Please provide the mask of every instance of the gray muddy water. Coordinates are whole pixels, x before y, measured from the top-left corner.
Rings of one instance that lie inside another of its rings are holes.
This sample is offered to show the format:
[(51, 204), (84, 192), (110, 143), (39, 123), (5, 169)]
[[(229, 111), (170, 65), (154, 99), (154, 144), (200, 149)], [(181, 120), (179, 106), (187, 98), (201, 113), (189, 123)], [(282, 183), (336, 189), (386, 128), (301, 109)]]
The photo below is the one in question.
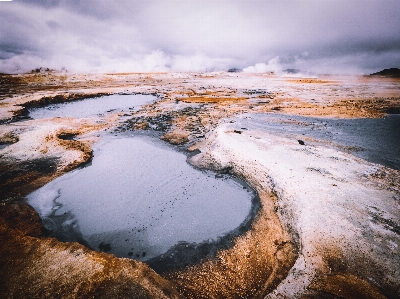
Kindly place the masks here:
[(351, 153), (370, 162), (381, 164), (394, 169), (400, 170), (400, 114), (394, 114), (381, 118), (370, 119), (366, 118), (358, 119), (334, 119), (296, 116), (271, 113), (265, 113), (263, 114), (247, 114), (235, 120), (239, 129), (248, 128), (265, 130), (272, 133), (279, 134), (302, 141), (308, 146), (314, 144), (306, 137), (318, 140), (322, 140), (328, 142), (329, 146), (333, 146)]
[[(236, 235), (242, 233), (251, 222), (258, 209), (255, 192), (244, 183), (226, 174), (217, 174), (213, 172), (195, 169), (186, 162), (187, 156), (154, 137), (125, 135), (117, 137), (107, 136), (94, 148), (94, 157), (91, 165), (71, 172), (60, 177), (29, 195), (28, 202), (39, 214), (48, 233), (64, 241), (79, 241), (93, 249), (109, 252), (121, 257), (129, 257), (144, 261), (152, 260), (155, 267), (161, 270), (168, 268), (162, 259), (170, 261), (170, 266), (183, 265), (197, 261), (200, 257), (209, 256), (219, 246), (225, 246)], [(184, 261), (176, 261), (176, 256), (181, 256)]]
[(134, 110), (142, 105), (154, 102), (157, 97), (150, 95), (143, 95), (139, 94), (129, 95), (123, 95), (117, 94), (115, 95), (106, 96), (95, 98), (91, 98), (65, 103), (49, 105), (45, 107), (29, 109), (29, 116), (34, 119), (39, 119), (61, 117), (83, 118), (111, 112), (116, 112), (126, 110)]
[(5, 148), (11, 144), (9, 143), (0, 143), (0, 150)]

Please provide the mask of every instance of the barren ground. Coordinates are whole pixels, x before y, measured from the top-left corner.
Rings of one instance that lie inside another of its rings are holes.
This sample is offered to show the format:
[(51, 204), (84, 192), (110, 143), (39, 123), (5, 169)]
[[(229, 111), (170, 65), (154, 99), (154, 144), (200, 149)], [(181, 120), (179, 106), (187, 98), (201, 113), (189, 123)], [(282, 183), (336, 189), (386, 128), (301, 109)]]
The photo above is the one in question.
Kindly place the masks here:
[[(386, 113), (400, 113), (400, 79), (357, 77), (292, 78), (240, 73), (165, 73), (79, 74), (37, 73), (20, 75), (0, 75), (0, 144), (4, 145), (0, 149), (0, 297), (5, 298), (126, 298), (400, 298), (400, 172), (368, 162), (318, 141), (303, 145), (296, 140), (274, 134), (260, 128), (242, 128), (243, 113), (261, 113), (266, 112), (335, 118), (383, 117)], [(129, 130), (156, 130), (162, 132), (162, 139), (191, 151), (201, 152), (191, 158), (190, 163), (219, 171), (229, 171), (249, 182), (258, 191), (262, 207), (250, 230), (235, 240), (232, 248), (220, 251), (216, 257), (181, 270), (159, 275), (142, 263), (90, 250), (77, 243), (64, 243), (43, 236), (40, 220), (35, 211), (21, 201), (24, 196), (53, 179), (89, 161), (92, 156), (91, 146), (98, 140), (98, 133), (105, 130), (116, 133)], [(27, 118), (27, 109), (89, 97), (117, 93), (142, 93), (158, 95), (159, 100), (138, 110), (80, 119), (58, 118), (35, 120)]]

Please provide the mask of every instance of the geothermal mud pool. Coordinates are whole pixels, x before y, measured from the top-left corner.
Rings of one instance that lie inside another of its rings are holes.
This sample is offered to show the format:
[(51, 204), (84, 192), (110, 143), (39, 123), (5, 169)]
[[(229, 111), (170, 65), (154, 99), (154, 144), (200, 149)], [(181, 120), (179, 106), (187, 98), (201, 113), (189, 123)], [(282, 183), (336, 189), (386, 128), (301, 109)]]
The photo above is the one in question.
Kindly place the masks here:
[[(61, 241), (79, 241), (94, 249), (108, 252), (120, 257), (129, 257), (144, 261), (165, 253), (169, 249), (180, 242), (193, 243), (217, 243), (227, 234), (237, 229), (242, 228), (235, 234), (242, 233), (257, 211), (252, 204), (255, 200), (255, 194), (247, 185), (224, 174), (219, 174), (195, 169), (186, 163), (186, 156), (154, 138), (143, 136), (124, 137), (106, 137), (94, 148), (94, 158), (91, 165), (71, 172), (51, 182), (28, 196), (28, 203), (32, 205), (39, 214), (50, 235), (58, 237)], [(208, 252), (202, 254), (207, 256)]]
[(34, 119), (40, 119), (57, 117), (82, 118), (110, 112), (116, 112), (125, 110), (128, 111), (132, 111), (142, 105), (154, 102), (155, 97), (150, 95), (113, 95), (87, 99), (82, 99), (77, 101), (65, 103), (61, 103), (49, 105), (44, 108), (33, 108), (29, 110), (29, 116)]

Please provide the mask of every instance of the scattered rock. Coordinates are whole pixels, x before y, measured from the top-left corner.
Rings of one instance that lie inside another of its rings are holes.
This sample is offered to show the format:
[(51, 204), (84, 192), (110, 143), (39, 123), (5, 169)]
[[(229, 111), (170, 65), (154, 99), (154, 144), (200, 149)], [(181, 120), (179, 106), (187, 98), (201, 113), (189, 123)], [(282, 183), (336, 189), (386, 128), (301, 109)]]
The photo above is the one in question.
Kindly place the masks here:
[(185, 132), (178, 132), (172, 131), (174, 132), (169, 132), (165, 134), (161, 137), (161, 139), (167, 141), (172, 144), (176, 145), (180, 145), (185, 143), (189, 141), (188, 140), (189, 134)]
[(301, 145), (305, 145), (305, 142), (302, 140), (298, 140), (298, 143)]
[(0, 137), (0, 145), (5, 144), (12, 144), (18, 142), (19, 140), (18, 136), (11, 132), (9, 132)]

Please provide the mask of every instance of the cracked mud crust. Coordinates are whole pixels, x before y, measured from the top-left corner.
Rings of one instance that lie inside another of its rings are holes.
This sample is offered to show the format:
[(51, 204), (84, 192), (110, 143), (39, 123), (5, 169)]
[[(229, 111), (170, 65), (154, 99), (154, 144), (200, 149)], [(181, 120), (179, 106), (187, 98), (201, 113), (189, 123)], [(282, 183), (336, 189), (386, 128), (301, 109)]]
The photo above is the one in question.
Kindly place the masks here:
[[(0, 243), (0, 298), (185, 298), (398, 298), (400, 294), (400, 243), (399, 228), (400, 192), (399, 171), (372, 164), (351, 155), (351, 149), (343, 152), (322, 142), (310, 146), (308, 136), (292, 139), (270, 134), (261, 128), (247, 128), (236, 125), (237, 118), (245, 113), (277, 113), (336, 118), (381, 117), (388, 113), (398, 113), (400, 106), (400, 80), (393, 78), (352, 77), (284, 78), (261, 74), (227, 73), (167, 73), (73, 74), (41, 73), (40, 74), (0, 75)], [(55, 178), (90, 161), (92, 156), (92, 145), (99, 140), (104, 132), (115, 134), (142, 130), (154, 131), (164, 140), (190, 152), (190, 162), (195, 166), (230, 172), (245, 180), (257, 190), (262, 206), (249, 231), (235, 239), (231, 248), (219, 251), (215, 257), (183, 269), (159, 275), (143, 263), (93, 251), (77, 243), (62, 243), (55, 239), (43, 237), (40, 220), (34, 210), (19, 200), (24, 196)], [(29, 108), (118, 93), (123, 94), (152, 94), (158, 98), (157, 102), (144, 105), (136, 111), (124, 111), (86, 118), (53, 118), (37, 120), (29, 118)]]

